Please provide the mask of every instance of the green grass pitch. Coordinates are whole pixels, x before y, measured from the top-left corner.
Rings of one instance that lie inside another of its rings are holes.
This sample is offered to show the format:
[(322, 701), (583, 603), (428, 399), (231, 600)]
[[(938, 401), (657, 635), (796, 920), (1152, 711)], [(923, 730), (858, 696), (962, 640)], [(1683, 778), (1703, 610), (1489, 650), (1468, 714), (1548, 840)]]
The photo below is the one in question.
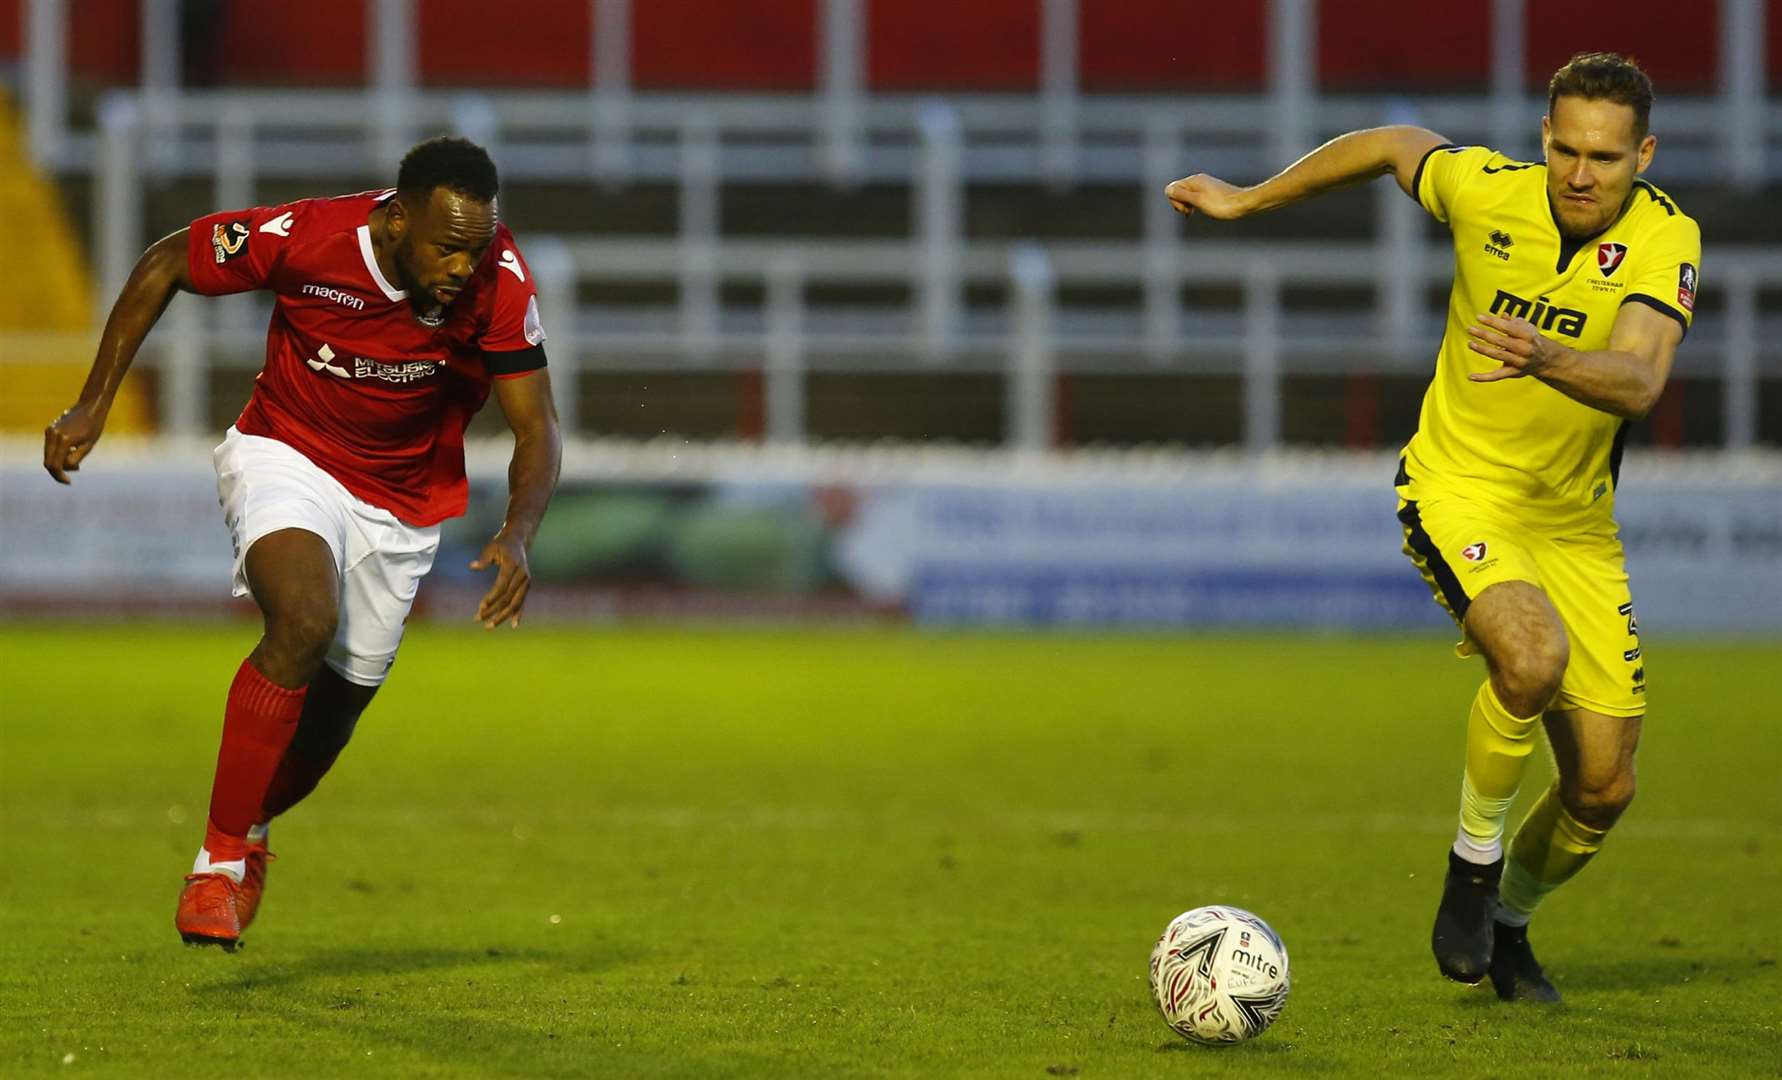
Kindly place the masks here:
[[(225, 689), (253, 629), (144, 624), (132, 629), (10, 625), (0, 638), (0, 1075), (184, 1076), (219, 1068), (231, 1076), (1200, 1076), (1204, 1075), (1775, 1076), (1782, 1060), (1782, 685), (1774, 644), (1649, 642), (1653, 708), (1641, 757), (1641, 795), (1599, 861), (1547, 905), (1532, 936), (1568, 1002), (1561, 1009), (1515, 1006), (1439, 978), (1426, 946), (1457, 797), (1464, 710), (1483, 669), (1451, 659), (1448, 640), (930, 635), (904, 631), (526, 630), (497, 634), (419, 627), (334, 775), (272, 831), (276, 862), (261, 917), (237, 955), (182, 947), (171, 925), (175, 896), (200, 836)], [(1272, 922), (1289, 945), (1295, 988), (1282, 1019), (1258, 1041), (1222, 1051), (1191, 1046), (1166, 1030), (1147, 997), (1145, 965), (1154, 938), (1175, 913), (1212, 901), (1246, 906)]]

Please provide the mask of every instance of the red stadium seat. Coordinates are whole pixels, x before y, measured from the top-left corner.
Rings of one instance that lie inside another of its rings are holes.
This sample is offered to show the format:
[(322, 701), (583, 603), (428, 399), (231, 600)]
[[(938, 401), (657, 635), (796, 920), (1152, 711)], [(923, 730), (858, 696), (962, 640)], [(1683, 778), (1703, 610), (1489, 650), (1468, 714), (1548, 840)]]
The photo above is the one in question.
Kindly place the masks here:
[[(1237, 0), (1215, 5), (1185, 5), (1179, 0), (1079, 0), (1080, 80), (1084, 91), (1260, 90), (1267, 84), (1269, 0)], [(808, 91), (820, 81), (820, 0), (786, 0), (754, 5), (717, 0), (633, 0), (633, 82), (641, 89)], [(1033, 90), (1040, 79), (1041, 0), (866, 0), (868, 86), (882, 92)], [(1490, 0), (1411, 5), (1394, 0), (1318, 0), (1320, 84), (1330, 90), (1451, 91), (1481, 88), (1490, 81)], [(427, 87), (586, 87), (590, 76), (590, 11), (587, 0), (534, 0), (493, 21), (480, 0), (417, 0), (418, 75)], [(232, 0), (219, 6), (219, 23), (205, 58), (220, 82), (352, 87), (366, 81), (368, 0)], [(1653, 75), (1661, 94), (1714, 90), (1719, 37), (1715, 7), (1664, 0), (1621, 0), (1608, 22), (1598, 9), (1550, 0), (1528, 0), (1526, 58), (1531, 88), (1580, 48), (1632, 52)], [(90, 83), (127, 86), (139, 78), (140, 0), (79, 0), (69, 27), (69, 60), (75, 76)], [(24, 0), (0, 0), (0, 61), (22, 59)], [(1768, 0), (1766, 53), (1771, 85), (1782, 85), (1782, 0)]]
[(587, 2), (534, 3), (496, 6), (485, 0), (420, 0), (417, 23), (418, 81), (425, 86), (447, 89), (468, 86), (565, 88), (585, 87), (590, 83), (591, 11)]
[(1393, 0), (1321, 0), (1318, 6), (1318, 57), (1320, 86), (1333, 91), (1398, 91), (1408, 88), (1439, 90), (1479, 90), (1489, 86), (1491, 67), (1491, 0), (1447, 0), (1439, 4), (1407, 4)]
[(1039, 83), (1040, 27), (1039, 0), (976, 0), (964, 4), (915, 0), (867, 0), (868, 45), (867, 81), (872, 90), (887, 92), (934, 90), (1031, 91)]
[(776, 0), (772, 3), (736, 3), (725, 0), (634, 0), (632, 8), (633, 49), (632, 80), (642, 90), (684, 89), (766, 91), (809, 91), (817, 82), (817, 0)]
[(297, 5), (275, 0), (232, 0), (223, 10), (212, 51), (217, 81), (227, 83), (353, 87), (367, 82), (367, 0), (309, 0)]
[(1181, 0), (1125, 0), (1121, 3), (1084, 3), (1079, 6), (1080, 85), (1087, 92), (1198, 90), (1257, 92), (1265, 83), (1267, 47), (1267, 0), (1244, 0), (1212, 5), (1197, 5), (1189, 17)]
[[(1615, 51), (1633, 55), (1653, 78), (1660, 100), (1666, 93), (1712, 91), (1717, 83), (1718, 29), (1714, 6), (1677, 4), (1656, 0), (1618, 4), (1612, 19), (1602, 19), (1602, 12), (1554, 0), (1531, 0), (1527, 8), (1527, 67), (1531, 87), (1543, 86), (1550, 73), (1579, 51)], [(1782, 3), (1771, 0), (1769, 20), (1772, 35), (1782, 10)], [(1772, 73), (1778, 71), (1778, 54), (1772, 45), (1769, 61)]]

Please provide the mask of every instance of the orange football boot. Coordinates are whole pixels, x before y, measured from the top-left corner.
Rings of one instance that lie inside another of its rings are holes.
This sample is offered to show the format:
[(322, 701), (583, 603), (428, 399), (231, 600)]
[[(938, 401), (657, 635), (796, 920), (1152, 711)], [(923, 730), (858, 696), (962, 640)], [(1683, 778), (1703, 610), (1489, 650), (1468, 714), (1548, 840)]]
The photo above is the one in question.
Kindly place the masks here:
[(269, 861), (277, 857), (268, 850), (266, 840), (248, 843), (245, 856), (245, 873), (237, 894), (235, 904), (241, 930), (245, 931), (254, 920), (264, 891)]
[(241, 887), (231, 876), (215, 872), (190, 874), (185, 879), (187, 883), (180, 896), (175, 923), (183, 941), (190, 945), (217, 944), (229, 953), (237, 948), (241, 932), (241, 921), (238, 914), (238, 897)]

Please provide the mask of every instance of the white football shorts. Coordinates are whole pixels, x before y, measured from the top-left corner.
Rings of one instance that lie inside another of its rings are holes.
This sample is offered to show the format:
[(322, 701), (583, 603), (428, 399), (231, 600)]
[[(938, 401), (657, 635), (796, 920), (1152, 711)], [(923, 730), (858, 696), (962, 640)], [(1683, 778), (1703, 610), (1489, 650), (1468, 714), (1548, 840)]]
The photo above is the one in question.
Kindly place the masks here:
[(251, 596), (245, 570), (245, 554), (257, 540), (276, 531), (295, 528), (315, 533), (328, 543), (339, 575), (338, 630), (324, 662), (344, 679), (362, 686), (380, 686), (394, 660), (420, 581), (432, 567), (440, 540), (440, 526), (416, 527), (404, 524), (389, 512), (362, 501), (298, 451), (275, 439), (241, 434), (233, 426), (213, 453), (219, 496), (234, 548), (233, 595)]

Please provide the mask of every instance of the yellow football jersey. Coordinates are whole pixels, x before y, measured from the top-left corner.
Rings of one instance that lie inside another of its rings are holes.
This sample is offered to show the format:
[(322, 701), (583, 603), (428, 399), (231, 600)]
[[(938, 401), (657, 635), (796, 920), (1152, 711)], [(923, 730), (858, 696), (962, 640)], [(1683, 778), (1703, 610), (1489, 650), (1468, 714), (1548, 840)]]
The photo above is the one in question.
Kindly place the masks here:
[(1414, 492), (1448, 491), (1500, 505), (1533, 526), (1559, 530), (1611, 527), (1614, 491), (1626, 421), (1578, 402), (1533, 377), (1486, 383), (1469, 382), (1467, 373), (1494, 370), (1499, 364), (1469, 350), (1466, 329), (1484, 312), (1528, 319), (1546, 336), (1579, 350), (1605, 350), (1619, 309), (1629, 302), (1646, 304), (1677, 320), (1686, 333), (1693, 316), (1700, 264), (1700, 229), (1664, 192), (1639, 179), (1623, 212), (1605, 231), (1583, 240), (1563, 239), (1548, 203), (1546, 164), (1517, 162), (1487, 148), (1443, 146), (1425, 155), (1412, 184), (1421, 205), (1451, 229), (1454, 245), (1454, 277), (1437, 369), (1422, 403), (1418, 430), (1406, 446), (1404, 471)]

